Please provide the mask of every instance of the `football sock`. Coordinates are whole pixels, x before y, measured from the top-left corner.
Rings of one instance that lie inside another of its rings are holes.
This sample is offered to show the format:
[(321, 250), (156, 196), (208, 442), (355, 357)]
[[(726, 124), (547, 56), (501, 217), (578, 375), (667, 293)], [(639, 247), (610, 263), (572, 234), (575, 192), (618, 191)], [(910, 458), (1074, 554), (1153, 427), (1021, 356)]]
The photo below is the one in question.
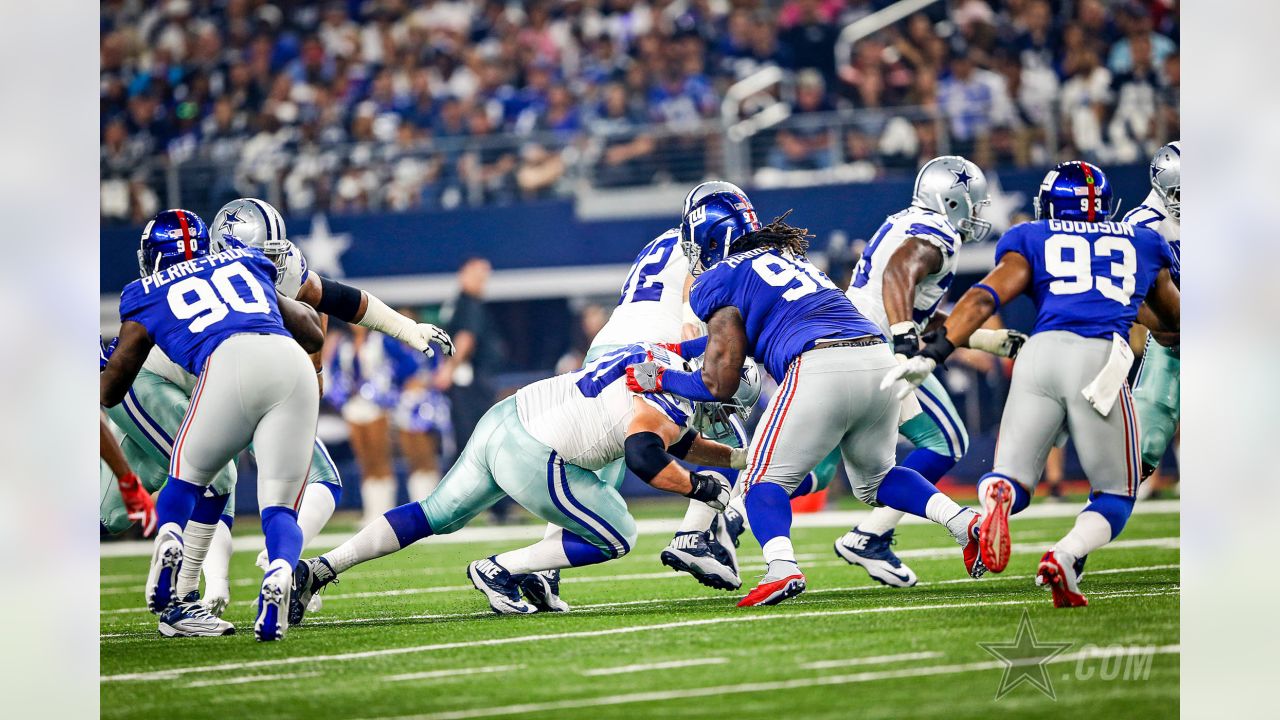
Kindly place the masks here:
[(1134, 499), (1119, 495), (1098, 493), (1078, 516), (1072, 530), (1054, 546), (1054, 549), (1063, 550), (1078, 559), (1103, 546), (1118, 536), (1125, 526), (1134, 506)]
[(926, 507), (932, 497), (940, 493), (937, 489), (915, 470), (897, 465), (886, 474), (877, 490), (876, 499), (880, 504), (894, 509), (922, 517), (926, 517)]
[(792, 512), (788, 493), (781, 485), (771, 482), (759, 482), (746, 490), (745, 507), (752, 531), (763, 548), (774, 538), (789, 538), (792, 519)]
[(941, 492), (936, 492), (927, 503), (925, 517), (946, 527), (958, 544), (964, 547), (970, 542), (969, 527), (971, 516), (977, 513), (971, 509), (960, 506), (953, 500)]
[(816, 485), (816, 477), (813, 472), (806, 474), (794, 491), (789, 494), (792, 499), (807, 495), (813, 492)]
[(338, 547), (324, 554), (321, 559), (328, 562), (336, 574), (344, 572), (355, 565), (393, 553), (401, 549), (400, 540), (388, 519), (384, 516), (380, 516)]
[[(564, 531), (557, 527), (555, 532), (537, 543), (519, 549), (498, 554), (494, 559), (498, 564), (513, 574), (520, 574), (594, 564), (608, 560), (608, 555), (570, 531)], [(586, 545), (589, 549), (580, 546)]]
[(796, 560), (792, 543), (790, 537), (779, 536), (771, 539), (763, 544), (762, 549), (765, 561), (771, 565), (776, 562), (787, 562), (795, 564)]
[(856, 525), (857, 530), (879, 536), (894, 529), (906, 513), (887, 507), (881, 507), (873, 509), (867, 518)]
[(360, 488), (363, 512), (362, 525), (368, 525), (374, 523), (388, 511), (395, 507), (396, 487), (395, 477), (375, 477), (371, 476), (362, 480)]
[(437, 471), (416, 471), (409, 475), (407, 483), (409, 496), (410, 500), (422, 500), (427, 498), (434, 490), (441, 480), (441, 474)]
[(605, 551), (589, 542), (580, 536), (568, 530), (563, 530), (561, 534), (561, 543), (564, 554), (570, 566), (577, 567), (601, 563), (611, 559), (610, 555)]
[(956, 464), (957, 460), (949, 455), (942, 454), (926, 448), (915, 448), (903, 461), (901, 465), (915, 470), (931, 483), (936, 485), (939, 480)]
[(718, 512), (703, 502), (694, 500), (690, 502), (677, 532), (700, 532), (709, 529)]
[(183, 560), (176, 583), (175, 592), (180, 599), (198, 588), (200, 573), (222, 511), (226, 508), (228, 495), (201, 495), (193, 507), (189, 520), (183, 530)]
[(285, 560), (291, 570), (298, 561), (302, 547), (302, 532), (298, 525), (296, 512), (291, 508), (279, 506), (271, 506), (261, 510), (262, 526), (268, 558), (273, 563), (278, 560)]
[(307, 489), (298, 510), (298, 524), (302, 531), (304, 546), (317, 536), (331, 518), (341, 494), (341, 487), (327, 482), (312, 483)]
[(232, 553), (232, 538), (229, 525), (226, 521), (226, 515), (215, 526), (214, 534), (207, 551), (202, 569), (205, 583), (205, 597), (213, 596), (224, 597), (229, 597), (229, 565)]
[(395, 534), (401, 548), (405, 547), (433, 534), (433, 530), (426, 516), (423, 506), (418, 502), (410, 502), (392, 509), (383, 514)]
[(978, 485), (978, 496), (980, 500), (984, 498), (991, 483), (999, 479), (1008, 480), (1014, 490), (1014, 496), (1010, 514), (1015, 514), (1020, 512), (1030, 505), (1031, 497), (1030, 492), (1018, 482), (1004, 475), (993, 473), (988, 473), (982, 476)]
[(156, 501), (157, 524), (162, 526), (171, 522), (182, 528), (190, 518), (197, 502), (206, 488), (179, 479), (169, 475), (169, 480), (159, 494)]

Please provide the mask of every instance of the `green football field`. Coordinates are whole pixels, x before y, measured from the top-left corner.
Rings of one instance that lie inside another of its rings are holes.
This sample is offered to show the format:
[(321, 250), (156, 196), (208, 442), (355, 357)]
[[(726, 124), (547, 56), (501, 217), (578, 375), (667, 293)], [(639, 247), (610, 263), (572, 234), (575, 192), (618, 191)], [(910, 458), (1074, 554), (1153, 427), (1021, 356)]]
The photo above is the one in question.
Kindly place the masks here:
[[(1053, 517), (1013, 519), (1014, 557), (1006, 572), (974, 581), (965, 576), (957, 546), (936, 525), (914, 524), (900, 527), (897, 550), (922, 580), (911, 590), (882, 588), (832, 554), (831, 544), (842, 528), (798, 528), (793, 539), (810, 588), (802, 595), (777, 607), (738, 609), (735, 595), (707, 589), (657, 563), (668, 533), (643, 534), (631, 556), (566, 574), (561, 594), (575, 609), (566, 615), (496, 616), (464, 577), (466, 563), (527, 541), (424, 543), (350, 571), (324, 594), (324, 607), (272, 646), (256, 644), (252, 635), (256, 551), (236, 552), (232, 568), (233, 603), (227, 614), (239, 633), (225, 638), (167, 639), (157, 635), (154, 617), (140, 609), (146, 557), (111, 557), (101, 561), (101, 717), (263, 718), (510, 717), (603, 718), (828, 718), (993, 717), (996, 712), (1028, 717), (1174, 717), (1179, 709), (1179, 528), (1176, 504), (1154, 504), (1134, 515), (1120, 541), (1091, 555), (1082, 588), (1091, 601), (1087, 608), (1058, 610), (1031, 578), (1041, 552), (1070, 527), (1076, 503)], [(739, 552), (746, 585), (763, 571), (758, 547), (748, 533)], [(999, 655), (1023, 659), (1010, 665), (978, 644), (994, 644)]]

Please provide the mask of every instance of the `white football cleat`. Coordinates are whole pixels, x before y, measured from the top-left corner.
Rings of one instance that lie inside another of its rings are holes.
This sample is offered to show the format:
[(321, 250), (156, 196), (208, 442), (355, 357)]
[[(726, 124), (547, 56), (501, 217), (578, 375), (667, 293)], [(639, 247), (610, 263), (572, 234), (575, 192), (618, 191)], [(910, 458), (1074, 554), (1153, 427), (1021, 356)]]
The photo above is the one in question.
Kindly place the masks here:
[(891, 529), (882, 535), (875, 535), (855, 527), (834, 542), (834, 549), (836, 554), (850, 564), (863, 567), (872, 579), (887, 586), (903, 588), (915, 586), (918, 581), (916, 574), (893, 553), (891, 547), (895, 530)]
[(172, 528), (162, 532), (155, 540), (144, 594), (147, 608), (153, 613), (159, 614), (175, 602), (174, 592), (178, 571), (182, 563), (183, 545), (181, 534)]
[(288, 626), (288, 612), (292, 581), (292, 569), (286, 561), (281, 559), (275, 561), (269, 566), (262, 583), (257, 606), (257, 615), (254, 627), (255, 638), (262, 642), (281, 640), (285, 636)]
[(500, 614), (529, 614), (537, 612), (537, 608), (521, 598), (519, 581), (504, 568), (497, 563), (494, 556), (471, 562), (467, 569), (467, 576), (477, 590), (485, 595), (493, 612)]
[(182, 600), (171, 605), (160, 617), (158, 628), (160, 634), (166, 637), (209, 637), (235, 634), (234, 626), (211, 612), (201, 603), (199, 594), (193, 591)]
[(530, 573), (520, 577), (519, 585), (524, 595), (539, 611), (548, 612), (568, 612), (571, 608), (558, 594), (559, 590), (560, 570), (550, 570)]

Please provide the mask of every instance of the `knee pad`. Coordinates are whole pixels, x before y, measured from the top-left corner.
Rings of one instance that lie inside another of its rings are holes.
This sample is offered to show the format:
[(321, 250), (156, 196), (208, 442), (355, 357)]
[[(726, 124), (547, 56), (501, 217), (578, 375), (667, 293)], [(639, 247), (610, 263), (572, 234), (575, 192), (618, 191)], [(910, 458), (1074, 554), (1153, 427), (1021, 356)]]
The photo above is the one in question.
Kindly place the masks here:
[(1111, 529), (1111, 539), (1114, 540), (1124, 528), (1132, 512), (1135, 502), (1135, 498), (1108, 493), (1094, 493), (1091, 497), (1091, 501), (1082, 512), (1094, 512), (1104, 516)]

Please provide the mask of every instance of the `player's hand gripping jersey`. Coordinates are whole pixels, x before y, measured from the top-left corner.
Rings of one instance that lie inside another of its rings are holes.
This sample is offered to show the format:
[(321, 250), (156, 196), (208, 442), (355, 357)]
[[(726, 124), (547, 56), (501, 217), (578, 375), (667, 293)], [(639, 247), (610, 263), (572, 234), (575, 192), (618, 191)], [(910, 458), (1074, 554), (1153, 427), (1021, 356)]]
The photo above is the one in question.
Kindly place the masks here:
[(679, 230), (672, 229), (655, 238), (642, 249), (632, 266), (622, 289), (619, 301), (609, 320), (592, 341), (592, 347), (627, 344), (642, 340), (653, 342), (679, 342), (681, 338), (683, 295), (684, 286), (689, 268), (689, 260), (679, 246)]
[(121, 321), (136, 321), (144, 326), (155, 343), (176, 363), (187, 372), (198, 375), (209, 355), (226, 339), (237, 334), (254, 333), (290, 336), (281, 319), (275, 291), (276, 267), (260, 251), (233, 247), (218, 254), (194, 258), (132, 282), (122, 292), (120, 308)]
[(657, 344), (641, 343), (626, 346), (610, 352), (577, 371), (543, 380), (524, 387), (516, 393), (518, 416), (530, 435), (558, 453), (565, 461), (590, 470), (598, 470), (624, 456), (627, 430), (634, 412), (632, 397), (639, 397), (656, 408), (682, 429), (688, 426), (694, 411), (691, 401), (668, 394), (636, 394), (627, 389), (626, 368), (630, 365), (651, 360), (669, 369), (688, 370), (684, 360)]
[(870, 335), (883, 337), (881, 330), (860, 313), (828, 277), (805, 259), (771, 248), (759, 248), (728, 257), (698, 276), (691, 290), (690, 303), (695, 314), (705, 322), (721, 307), (736, 306), (744, 320), (748, 344), (746, 354), (763, 363), (775, 380), (783, 378), (791, 361), (821, 340), (851, 339)]
[(1055, 330), (1066, 331), (1088, 338), (1110, 338), (1114, 333), (1126, 337), (1141, 305), (1161, 269), (1174, 266), (1174, 257), (1168, 243), (1154, 230), (1118, 222), (1089, 222), (1074, 220), (1038, 220), (1017, 225), (1002, 236), (995, 251), (997, 264), (1007, 252), (1016, 252), (1026, 258), (1033, 271), (1032, 281), (1026, 291), (1037, 307), (1037, 320), (1032, 334)]
[(960, 236), (943, 214), (913, 206), (888, 217), (872, 238), (855, 269), (848, 293), (856, 308), (869, 319), (876, 323), (887, 337), (890, 329), (883, 298), (883, 274), (894, 253), (911, 237), (920, 238), (936, 246), (942, 255), (942, 265), (938, 272), (925, 276), (916, 286), (911, 318), (918, 330), (922, 331), (945, 297), (953, 282), (958, 262), (958, 250), (961, 244)]

